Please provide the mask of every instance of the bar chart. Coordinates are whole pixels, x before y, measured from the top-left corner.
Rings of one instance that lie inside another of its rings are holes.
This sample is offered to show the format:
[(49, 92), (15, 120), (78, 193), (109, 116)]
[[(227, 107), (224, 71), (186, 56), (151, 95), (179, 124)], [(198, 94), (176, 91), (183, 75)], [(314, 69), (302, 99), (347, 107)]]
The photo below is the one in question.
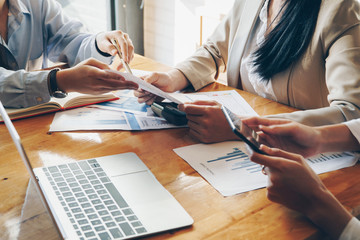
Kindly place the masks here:
[(248, 155), (237, 147), (235, 147), (232, 152), (227, 153), (225, 156), (218, 157), (218, 158), (207, 161), (209, 164), (222, 161), (226, 164), (230, 164), (230, 168), (234, 171), (239, 170), (245, 170), (250, 173), (255, 173), (261, 171), (261, 166), (251, 161), (250, 160)]

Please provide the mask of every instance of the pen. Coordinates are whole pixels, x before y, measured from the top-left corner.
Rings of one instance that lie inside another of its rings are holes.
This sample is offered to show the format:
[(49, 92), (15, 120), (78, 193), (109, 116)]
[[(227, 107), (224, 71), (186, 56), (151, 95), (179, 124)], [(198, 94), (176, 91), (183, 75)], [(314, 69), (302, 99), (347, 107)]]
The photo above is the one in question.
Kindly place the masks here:
[(118, 44), (116, 40), (117, 39), (111, 39), (111, 42), (115, 47), (117, 49), (118, 55), (120, 59), (121, 60), (124, 67), (126, 71), (127, 72), (131, 74), (133, 74), (129, 66), (125, 61), (122, 56), (122, 52), (121, 52)]

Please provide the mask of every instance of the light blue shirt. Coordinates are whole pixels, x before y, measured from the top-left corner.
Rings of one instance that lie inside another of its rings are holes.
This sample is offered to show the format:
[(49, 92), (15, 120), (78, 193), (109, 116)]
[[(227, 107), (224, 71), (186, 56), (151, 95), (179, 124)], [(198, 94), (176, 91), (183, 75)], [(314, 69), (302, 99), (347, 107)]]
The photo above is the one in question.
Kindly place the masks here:
[(32, 71), (48, 67), (48, 60), (55, 62), (63, 62), (73, 66), (82, 61), (88, 58), (93, 57), (108, 64), (112, 61), (112, 57), (105, 57), (96, 50), (95, 43), (95, 35), (84, 32), (84, 27), (80, 22), (68, 17), (63, 13), (60, 4), (52, 0), (9, 0), (8, 33), (8, 46), (2, 41), (15, 58), (20, 69), (17, 71), (13, 71), (0, 67), (0, 99), (5, 107), (27, 107), (50, 101), (50, 95), (48, 90), (47, 79), (49, 71)]

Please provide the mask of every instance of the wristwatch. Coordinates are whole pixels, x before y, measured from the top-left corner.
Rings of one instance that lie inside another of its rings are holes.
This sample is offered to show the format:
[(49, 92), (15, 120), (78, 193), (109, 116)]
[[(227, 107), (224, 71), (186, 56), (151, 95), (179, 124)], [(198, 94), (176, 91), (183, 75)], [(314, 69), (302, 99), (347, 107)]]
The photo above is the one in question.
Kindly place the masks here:
[(56, 77), (56, 73), (61, 69), (59, 68), (54, 68), (49, 72), (47, 82), (48, 80), (48, 84), (49, 92), (51, 97), (60, 98), (65, 98), (67, 95), (68, 94), (64, 91), (59, 89), (57, 85)]

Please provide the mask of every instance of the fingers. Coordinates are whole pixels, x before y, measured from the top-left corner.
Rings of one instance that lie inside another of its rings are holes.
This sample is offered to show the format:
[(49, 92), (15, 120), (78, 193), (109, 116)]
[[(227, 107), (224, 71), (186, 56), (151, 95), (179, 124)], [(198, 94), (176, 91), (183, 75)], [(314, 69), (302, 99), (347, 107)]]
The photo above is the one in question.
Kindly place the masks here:
[[(250, 157), (251, 161), (252, 161), (258, 164), (266, 166), (272, 168), (276, 168), (276, 165), (281, 163), (281, 160), (278, 159), (273, 157), (257, 153), (253, 151)], [(262, 148), (261, 150), (263, 150)]]
[[(146, 94), (138, 97), (138, 102), (141, 103), (147, 103), (145, 104), (150, 105), (157, 100), (160, 101), (164, 100), (160, 98), (158, 99), (159, 98), (155, 95), (150, 93), (148, 94)], [(137, 91), (139, 91), (138, 89)]]
[(144, 81), (153, 85), (159, 88), (163, 87), (161, 83), (160, 82), (161, 78), (163, 77), (164, 73), (163, 73), (154, 72), (150, 74), (145, 76), (141, 77)]
[(284, 119), (266, 118), (262, 117), (252, 117), (241, 120), (247, 125), (250, 126), (257, 126), (262, 125), (266, 126), (284, 124), (289, 123), (292, 121), (285, 119)]
[(123, 33), (120, 31), (116, 31), (115, 37), (118, 43), (122, 53), (122, 56), (125, 62), (129, 63), (133, 57), (133, 53), (134, 47), (128, 35), (129, 34)]
[(299, 130), (297, 125), (292, 123), (288, 123), (286, 124), (269, 126), (265, 126), (261, 125), (260, 124), (259, 129), (262, 131), (270, 135), (285, 136), (294, 136)]
[[(302, 156), (298, 154), (292, 153), (276, 148), (270, 148), (264, 145), (261, 145), (261, 150), (262, 150), (267, 154), (270, 156), (281, 158), (298, 162), (300, 162), (304, 159), (303, 158)], [(265, 165), (264, 163), (263, 165)]]
[(266, 134), (262, 132), (257, 132), (258, 137), (257, 141), (258, 139), (258, 142), (267, 146), (273, 147), (274, 146), (272, 140), (271, 142), (272, 138), (270, 138), (270, 142), (268, 138), (270, 137)]
[(105, 71), (96, 67), (90, 66), (84, 66), (88, 68), (86, 74), (84, 74), (84, 79), (85, 77), (90, 81), (86, 86), (84, 83), (83, 88), (88, 87), (92, 87), (95, 92), (98, 90), (102, 92), (106, 90), (111, 91), (121, 89), (134, 89), (134, 90), (138, 89), (138, 85), (134, 82), (125, 80), (125, 78), (120, 75), (110, 71)]
[(94, 58), (90, 58), (80, 63), (79, 66), (85, 65), (92, 66), (96, 68), (105, 70), (106, 69), (110, 69), (109, 65), (107, 65), (107, 64), (100, 61)]
[(219, 107), (220, 105), (215, 101), (198, 101), (191, 103), (187, 103), (179, 105), (179, 110), (184, 112), (188, 115), (192, 115), (199, 116), (205, 115), (210, 108)]
[(134, 47), (128, 35), (129, 34), (124, 33), (120, 31), (114, 31), (112, 37), (112, 38), (116, 40), (120, 49), (121, 53), (120, 53), (123, 59), (126, 63), (128, 63), (133, 59), (134, 55)]
[(203, 143), (211, 143), (215, 142), (212, 138), (212, 136), (207, 134), (207, 133), (203, 131), (203, 127), (202, 129), (200, 125), (199, 127), (199, 124), (189, 121), (188, 120), (189, 131), (189, 135), (195, 139)]
[(112, 45), (111, 40), (114, 39), (116, 40), (119, 46), (123, 60), (128, 63), (133, 59), (134, 55), (134, 47), (132, 42), (128, 34), (124, 33), (119, 30), (115, 30), (117, 31), (106, 32), (98, 34), (96, 38), (97, 43), (100, 50), (104, 52), (108, 53), (114, 56), (117, 52), (117, 51), (116, 47)]
[(137, 84), (129, 81), (123, 80), (104, 79), (98, 79), (100, 78), (93, 80), (93, 87), (94, 91), (97, 91), (97, 89), (105, 89), (109, 91), (112, 91), (122, 89), (136, 89), (138, 88)]
[(211, 100), (198, 100), (191, 103), (191, 104), (195, 105), (204, 106), (217, 106), (221, 107), (221, 103), (220, 105), (218, 102)]
[(170, 73), (162, 72), (154, 72), (150, 74), (142, 77), (141, 78), (148, 83), (153, 85), (165, 92), (173, 92), (177, 90), (179, 90), (175, 88), (177, 80), (178, 79), (172, 79), (169, 74)]
[(128, 64), (134, 57), (134, 47), (132, 42), (128, 34), (126, 34), (125, 32), (124, 37), (127, 43), (127, 49), (128, 53), (127, 53), (126, 57)]
[(134, 90), (134, 96), (140, 98), (144, 97), (145, 96), (149, 95), (149, 92), (143, 90), (139, 88), (139, 90), (138, 88), (135, 92)]
[(277, 169), (281, 168), (282, 165), (286, 163), (292, 162), (294, 161), (299, 162), (303, 161), (303, 159), (300, 155), (291, 153), (275, 148), (270, 148), (264, 145), (261, 145), (260, 149), (266, 153), (267, 155), (260, 154), (255, 152), (252, 153), (251, 158), (252, 161), (270, 168)]
[(115, 89), (112, 90), (123, 89), (133, 89), (135, 90), (139, 88), (138, 84), (134, 82), (130, 81), (127, 81), (127, 80), (118, 74), (108, 71), (100, 71), (98, 76), (97, 77), (98, 81), (99, 79), (99, 84), (100, 84), (115, 88)]
[(105, 53), (107, 53), (113, 56), (117, 53), (116, 47), (111, 43), (112, 33), (113, 32), (102, 32), (96, 35), (96, 42), (99, 49), (101, 51)]
[(154, 101), (156, 99), (156, 95), (152, 94), (151, 93), (141, 89), (136, 89), (138, 90), (134, 91), (134, 96), (138, 98), (138, 102), (141, 103), (146, 103), (147, 105), (151, 105)]
[(119, 71), (124, 67), (122, 61), (117, 61), (119, 62), (115, 62), (117, 63), (116, 66), (116, 70)]
[[(148, 83), (149, 83), (165, 91), (166, 91), (168, 81), (167, 80), (167, 73), (162, 73), (154, 72), (148, 75), (140, 77)], [(144, 103), (144, 101), (147, 105), (151, 105), (155, 100), (157, 100), (161, 101), (162, 99), (155, 95), (142, 89), (139, 89), (133, 93), (138, 98), (138, 102), (140, 103)]]
[(190, 121), (196, 123), (199, 125), (206, 126), (206, 125), (208, 121), (209, 120), (205, 119), (202, 115), (193, 115), (187, 114), (186, 116), (189, 122)]
[[(189, 135), (195, 139), (200, 140), (198, 141), (204, 142), (203, 135), (201, 134), (193, 128), (189, 128)], [(189, 125), (189, 122), (188, 123)]]
[(150, 105), (157, 100), (157, 96), (156, 95), (152, 95), (152, 96), (146, 99), (145, 102), (147, 105)]
[(258, 140), (260, 143), (270, 147), (276, 147), (281, 148), (281, 145), (279, 144), (279, 140), (273, 136), (267, 134), (263, 132), (262, 132), (258, 133), (259, 140), (258, 138)]
[(304, 132), (299, 124), (285, 119), (271, 119), (256, 117), (253, 117), (245, 119), (241, 121), (256, 131), (264, 133), (262, 139), (269, 143), (272, 146), (280, 147), (279, 143), (286, 140), (286, 138), (293, 139), (297, 137), (300, 133)]

